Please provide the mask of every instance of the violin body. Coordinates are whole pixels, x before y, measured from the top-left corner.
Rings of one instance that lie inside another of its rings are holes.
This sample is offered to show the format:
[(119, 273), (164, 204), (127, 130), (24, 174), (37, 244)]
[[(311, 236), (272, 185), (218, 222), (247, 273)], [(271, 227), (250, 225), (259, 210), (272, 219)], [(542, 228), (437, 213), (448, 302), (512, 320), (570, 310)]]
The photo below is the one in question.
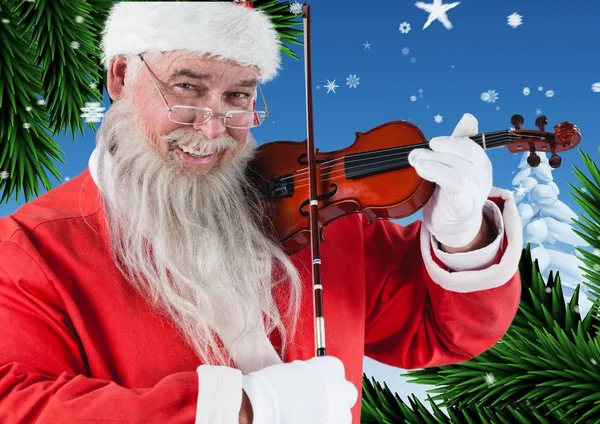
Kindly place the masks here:
[[(321, 152), (316, 148), (318, 217), (321, 231), (330, 222), (348, 213), (361, 213), (371, 222), (378, 219), (397, 219), (412, 215), (422, 207), (432, 195), (435, 185), (421, 178), (409, 164), (407, 157), (411, 148), (428, 146), (427, 140), (419, 128), (407, 121), (391, 121), (365, 132), (357, 132), (354, 143), (346, 148), (329, 152)], [(278, 141), (259, 146), (255, 160), (250, 165), (251, 177), (259, 189), (272, 204), (265, 224), (288, 252), (296, 252), (310, 243), (309, 192), (306, 142)]]

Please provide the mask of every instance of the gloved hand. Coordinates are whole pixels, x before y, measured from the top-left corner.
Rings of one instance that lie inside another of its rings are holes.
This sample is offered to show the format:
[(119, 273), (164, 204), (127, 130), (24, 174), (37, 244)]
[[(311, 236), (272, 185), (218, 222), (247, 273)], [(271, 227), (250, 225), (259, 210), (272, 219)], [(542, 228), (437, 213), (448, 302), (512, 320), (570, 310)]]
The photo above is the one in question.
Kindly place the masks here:
[(250, 401), (253, 412), (253, 424), (351, 424), (352, 420), (351, 409), (358, 399), (358, 392), (354, 385), (345, 379), (345, 372), (343, 364), (339, 359), (331, 356), (323, 356), (304, 361), (297, 360), (290, 363), (278, 364), (243, 376), (242, 386)]
[(492, 188), (492, 165), (484, 149), (468, 137), (478, 134), (478, 122), (473, 115), (465, 113), (451, 136), (436, 137), (430, 140), (428, 149), (416, 149), (410, 152), (408, 160), (422, 178), (437, 184), (432, 196), (423, 209), (423, 223), (438, 241), (447, 246), (456, 248), (463, 247), (473, 240), (481, 227), (484, 205)]

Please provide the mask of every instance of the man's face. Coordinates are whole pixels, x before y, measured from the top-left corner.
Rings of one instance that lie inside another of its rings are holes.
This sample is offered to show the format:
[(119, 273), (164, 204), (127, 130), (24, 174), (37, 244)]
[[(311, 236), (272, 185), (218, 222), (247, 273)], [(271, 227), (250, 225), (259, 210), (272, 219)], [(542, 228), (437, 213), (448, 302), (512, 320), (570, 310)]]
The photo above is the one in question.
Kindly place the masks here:
[[(168, 120), (168, 111), (159, 94), (145, 65), (141, 63), (138, 76), (132, 87), (126, 87), (126, 96), (130, 95), (136, 110), (136, 120), (140, 128), (148, 138), (149, 142), (160, 151), (193, 172), (206, 173), (228, 161), (242, 148), (248, 134), (249, 129), (233, 129), (225, 126), (222, 119), (213, 117), (204, 124), (183, 125)], [(211, 108), (215, 114), (224, 114), (232, 109), (252, 110), (257, 86), (258, 70), (254, 67), (244, 67), (229, 61), (225, 62), (194, 57), (182, 52), (166, 52), (150, 58), (146, 62), (169, 106), (184, 105)], [(215, 140), (228, 135), (235, 140), (236, 146), (232, 149), (222, 150), (208, 157), (194, 158), (177, 148), (169, 149), (169, 144), (163, 137), (177, 129), (173, 137), (178, 144), (190, 147), (197, 143), (201, 143), (197, 150), (206, 152), (211, 140)]]

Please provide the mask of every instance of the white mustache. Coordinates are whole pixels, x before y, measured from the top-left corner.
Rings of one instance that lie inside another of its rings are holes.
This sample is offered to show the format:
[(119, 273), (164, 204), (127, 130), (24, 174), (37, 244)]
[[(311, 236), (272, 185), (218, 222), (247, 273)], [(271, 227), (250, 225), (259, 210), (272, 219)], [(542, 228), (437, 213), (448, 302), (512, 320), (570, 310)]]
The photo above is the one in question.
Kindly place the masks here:
[(192, 131), (179, 128), (161, 137), (164, 140), (168, 143), (170, 151), (182, 146), (192, 150), (201, 155), (207, 155), (235, 148), (237, 144), (236, 140), (229, 135), (224, 135), (215, 139), (208, 140), (200, 137)]

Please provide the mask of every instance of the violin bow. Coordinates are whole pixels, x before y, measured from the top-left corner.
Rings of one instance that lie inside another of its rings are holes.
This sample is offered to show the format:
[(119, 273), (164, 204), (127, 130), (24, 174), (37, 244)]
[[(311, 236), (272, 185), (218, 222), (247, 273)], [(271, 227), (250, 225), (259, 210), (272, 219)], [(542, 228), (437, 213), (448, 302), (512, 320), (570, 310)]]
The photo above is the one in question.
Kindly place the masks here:
[(307, 131), (307, 155), (309, 182), (309, 194), (310, 208), (309, 212), (311, 243), (312, 273), (314, 299), (314, 324), (316, 357), (326, 356), (325, 335), (325, 326), (323, 306), (323, 289), (321, 279), (321, 266), (320, 243), (321, 229), (319, 224), (316, 164), (314, 142), (311, 63), (310, 26), (310, 6), (304, 2), (302, 11), (304, 39), (305, 75)]

